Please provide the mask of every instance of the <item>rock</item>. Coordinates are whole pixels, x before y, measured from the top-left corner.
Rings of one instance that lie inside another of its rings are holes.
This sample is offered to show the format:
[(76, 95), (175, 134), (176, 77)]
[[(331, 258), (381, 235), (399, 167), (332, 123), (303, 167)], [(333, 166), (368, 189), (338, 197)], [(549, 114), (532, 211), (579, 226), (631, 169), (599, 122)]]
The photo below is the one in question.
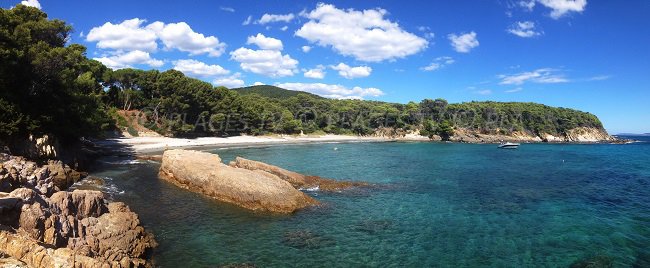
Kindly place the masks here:
[(104, 205), (103, 193), (98, 191), (82, 190), (76, 190), (72, 192), (57, 192), (50, 197), (50, 207), (57, 210), (58, 214), (66, 216), (71, 215), (77, 217), (78, 219), (88, 217), (98, 217), (108, 210), (105, 204)]
[(204, 152), (185, 150), (169, 150), (164, 153), (159, 173), (160, 177), (190, 191), (200, 193), (218, 200), (256, 211), (283, 213), (290, 213), (307, 206), (317, 204), (316, 200), (297, 190), (289, 183), (270, 173), (259, 170), (253, 171), (246, 169), (232, 167), (222, 164), (218, 155)]
[(136, 159), (141, 160), (151, 161), (158, 162), (162, 162), (163, 155), (136, 155)]
[(262, 162), (245, 159), (246, 158), (237, 157), (234, 161), (230, 163), (230, 166), (240, 168), (251, 170), (259, 170), (267, 172), (277, 176), (282, 179), (290, 183), (294, 187), (298, 189), (317, 189), (325, 191), (338, 191), (352, 187), (365, 186), (369, 184), (362, 182), (358, 182), (340, 181), (331, 179), (327, 179), (316, 176), (309, 176), (301, 174), (268, 164)]
[(60, 190), (64, 190), (82, 178), (82, 174), (76, 171), (65, 165), (60, 161), (49, 161), (45, 167), (48, 169), (49, 173), (53, 178), (54, 185), (60, 189)]
[(356, 230), (357, 230), (371, 234), (379, 233), (392, 227), (393, 223), (389, 220), (366, 220), (361, 222), (357, 225)]
[(306, 230), (300, 230), (298, 231), (286, 232), (283, 237), (282, 242), (288, 246), (301, 249), (304, 248), (313, 249), (332, 245), (336, 243), (333, 240), (314, 233), (310, 231)]
[(4, 257), (0, 255), (0, 267), (3, 268), (28, 268), (28, 267), (25, 263), (18, 260), (14, 258), (10, 257)]
[[(58, 162), (51, 162), (41, 167), (20, 157), (3, 157), (2, 168), (4, 175), (8, 175), (18, 183), (13, 185), (10, 193), (0, 192), (0, 260), (6, 256), (23, 263), (28, 267), (139, 267), (152, 266), (146, 259), (150, 250), (157, 245), (151, 234), (146, 232), (140, 224), (138, 216), (122, 203), (108, 203), (100, 191), (77, 190), (70, 192), (58, 191), (63, 187), (67, 188), (72, 182), (80, 179), (83, 175)], [(53, 184), (58, 179), (58, 185)]]
[(577, 261), (571, 264), (569, 268), (609, 268), (613, 267), (613, 261), (611, 257), (607, 256), (596, 256), (583, 260)]

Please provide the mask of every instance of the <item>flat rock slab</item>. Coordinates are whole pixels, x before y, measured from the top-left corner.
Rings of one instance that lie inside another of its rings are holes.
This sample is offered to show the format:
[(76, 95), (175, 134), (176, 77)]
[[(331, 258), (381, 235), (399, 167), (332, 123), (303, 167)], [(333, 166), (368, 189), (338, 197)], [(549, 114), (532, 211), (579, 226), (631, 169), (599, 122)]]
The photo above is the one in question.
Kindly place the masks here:
[(159, 173), (160, 178), (167, 180), (178, 186), (213, 198), (222, 201), (255, 211), (281, 213), (291, 213), (308, 206), (318, 204), (318, 202), (302, 192), (297, 190), (288, 182), (270, 173), (260, 170), (253, 171), (241, 168), (231, 167), (222, 163), (218, 155), (205, 152), (178, 149), (180, 150), (168, 150), (164, 152)]

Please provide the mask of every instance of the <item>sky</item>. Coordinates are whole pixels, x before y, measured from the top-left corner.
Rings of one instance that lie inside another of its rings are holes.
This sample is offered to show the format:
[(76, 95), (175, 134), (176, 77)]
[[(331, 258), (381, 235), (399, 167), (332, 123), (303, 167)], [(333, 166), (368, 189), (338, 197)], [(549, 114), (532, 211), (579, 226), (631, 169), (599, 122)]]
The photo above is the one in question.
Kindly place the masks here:
[[(88, 48), (87, 55), (114, 69), (129, 68), (168, 70), (173, 68), (193, 77), (230, 88), (260, 84), (274, 85), (293, 90), (301, 90), (332, 98), (355, 98), (404, 103), (430, 98), (446, 98), (450, 103), (482, 100), (536, 102), (552, 106), (578, 109), (596, 114), (611, 134), (624, 132), (643, 133), (650, 131), (650, 1), (559, 0), (357, 1), (199, 1), (124, 1), (120, 0), (104, 1), (26, 0), (21, 3), (41, 8), (52, 18), (64, 20), (74, 27), (69, 43), (81, 43)], [(3, 8), (11, 8), (22, 1), (0, 0)]]

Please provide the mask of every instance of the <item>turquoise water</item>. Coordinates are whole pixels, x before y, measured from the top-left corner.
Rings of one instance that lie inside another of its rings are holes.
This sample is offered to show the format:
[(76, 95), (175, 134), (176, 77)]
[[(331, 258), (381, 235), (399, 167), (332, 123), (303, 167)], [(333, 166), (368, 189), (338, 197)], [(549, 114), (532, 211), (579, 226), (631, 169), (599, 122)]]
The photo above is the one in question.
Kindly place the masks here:
[(138, 213), (145, 227), (154, 232), (160, 245), (154, 253), (155, 264), (165, 267), (212, 267), (233, 263), (252, 263), (260, 267), (567, 267), (575, 261), (597, 256), (607, 256), (613, 260), (615, 267), (650, 267), (650, 142), (624, 145), (580, 145), (524, 144), (517, 150), (501, 150), (492, 145), (429, 143), (343, 143), (275, 146), (260, 148), (218, 149), (212, 151), (228, 161), (237, 156), (262, 161), (304, 173), (345, 180), (357, 180), (375, 183), (374, 187), (337, 193), (308, 192), (325, 204), (321, 207), (310, 208), (288, 216), (254, 214), (180, 189), (157, 178), (158, 163), (107, 164), (93, 175), (106, 177), (118, 189), (113, 198), (125, 202)]

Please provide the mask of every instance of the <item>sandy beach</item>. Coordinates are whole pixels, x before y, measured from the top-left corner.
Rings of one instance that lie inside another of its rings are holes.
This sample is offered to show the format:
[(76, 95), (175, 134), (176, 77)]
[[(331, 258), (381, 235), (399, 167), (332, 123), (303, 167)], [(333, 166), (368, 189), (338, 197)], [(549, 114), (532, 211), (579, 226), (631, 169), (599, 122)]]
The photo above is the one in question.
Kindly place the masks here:
[[(186, 148), (236, 146), (276, 144), (318, 143), (329, 142), (380, 142), (393, 141), (397, 140), (381, 137), (368, 137), (341, 135), (324, 135), (320, 136), (237, 136), (224, 138), (218, 137), (204, 137), (192, 139), (182, 138), (158, 137), (142, 137), (124, 138), (112, 139), (119, 143), (130, 147), (137, 153), (149, 153), (162, 151), (169, 148)], [(409, 137), (398, 140), (429, 140), (425, 137)]]

